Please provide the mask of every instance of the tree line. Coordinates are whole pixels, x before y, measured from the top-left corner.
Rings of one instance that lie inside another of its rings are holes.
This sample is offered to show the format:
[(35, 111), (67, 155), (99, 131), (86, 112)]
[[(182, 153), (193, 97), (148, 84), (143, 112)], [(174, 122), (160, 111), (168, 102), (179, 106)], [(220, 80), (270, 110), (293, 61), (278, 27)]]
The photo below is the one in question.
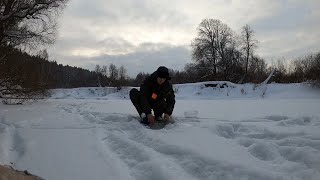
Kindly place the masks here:
[[(285, 59), (278, 60), (269, 64), (261, 57), (255, 53), (258, 46), (258, 41), (255, 37), (255, 33), (249, 25), (244, 25), (239, 34), (235, 32), (227, 25), (216, 19), (204, 19), (197, 28), (198, 32), (197, 36), (191, 41), (193, 63), (186, 64), (184, 70), (179, 70), (170, 69), (170, 73), (172, 77), (172, 83), (188, 83), (204, 81), (230, 81), (236, 83), (260, 83), (264, 81), (273, 70), (275, 70), (271, 80), (278, 83), (289, 83), (311, 81), (319, 85), (320, 79), (320, 52), (300, 57), (287, 63)], [(117, 85), (130, 85), (139, 86), (145, 78), (150, 74), (141, 72), (134, 78), (123, 76), (122, 80), (117, 82)], [(106, 70), (101, 70), (101, 74), (106, 75)], [(98, 64), (96, 69), (100, 70)], [(107, 69), (104, 65), (102, 69)]]
[(263, 59), (258, 57), (255, 53), (258, 41), (254, 38), (254, 32), (250, 26), (248, 25), (243, 26), (241, 34), (236, 34), (229, 26), (216, 19), (204, 19), (199, 25), (197, 29), (198, 33), (192, 42), (192, 58), (195, 62), (195, 64), (190, 64), (191, 68), (197, 69), (198, 76), (205, 80), (225, 80), (243, 83), (241, 82), (260, 81), (265, 75), (265, 71), (267, 67), (266, 63)]
[[(10, 78), (15, 78), (16, 80), (20, 79), (19, 85), (26, 87), (31, 87), (35, 86), (35, 83), (40, 86), (47, 88), (68, 88), (90, 86), (97, 86), (97, 73), (84, 69), (76, 67), (66, 66), (59, 64), (55, 61), (48, 61), (48, 56), (46, 51), (41, 51), (36, 55), (30, 55), (17, 49), (0, 48), (0, 53), (5, 52), (6, 56), (2, 61), (0, 73), (0, 79), (4, 80), (4, 77)], [(5, 82), (3, 80), (2, 84)]]
[[(221, 80), (230, 81), (236, 83), (244, 83), (248, 82), (259, 83), (266, 79), (269, 73), (275, 70), (275, 73), (272, 78), (272, 81), (280, 83), (287, 83), (308, 81), (312, 81), (319, 84), (320, 78), (320, 52), (311, 54), (291, 60), (289, 64), (285, 59), (278, 60), (269, 64), (261, 57), (255, 53), (255, 52), (258, 47), (258, 41), (255, 37), (255, 33), (249, 25), (244, 25), (239, 33), (234, 32), (228, 25), (216, 19), (204, 19), (199, 25), (197, 29), (198, 33), (191, 43), (192, 51), (192, 58), (194, 63), (187, 64), (184, 71), (175, 73), (180, 82), (190, 81), (195, 82), (213, 80)], [(183, 75), (187, 78), (184, 80)]]

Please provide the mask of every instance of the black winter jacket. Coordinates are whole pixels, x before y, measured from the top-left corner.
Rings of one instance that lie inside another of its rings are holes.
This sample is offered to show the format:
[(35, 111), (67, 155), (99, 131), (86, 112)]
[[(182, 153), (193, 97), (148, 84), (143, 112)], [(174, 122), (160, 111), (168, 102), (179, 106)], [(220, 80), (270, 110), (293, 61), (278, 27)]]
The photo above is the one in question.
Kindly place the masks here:
[(164, 113), (171, 115), (173, 111), (175, 103), (175, 97), (174, 92), (172, 86), (172, 84), (167, 80), (161, 85), (160, 86), (157, 82), (157, 76), (156, 72), (155, 72), (145, 79), (143, 83), (140, 87), (141, 97), (140, 95), (140, 100), (142, 107), (143, 112), (147, 114), (151, 113), (151, 110), (153, 106), (154, 106), (161, 101), (166, 101), (166, 105)]

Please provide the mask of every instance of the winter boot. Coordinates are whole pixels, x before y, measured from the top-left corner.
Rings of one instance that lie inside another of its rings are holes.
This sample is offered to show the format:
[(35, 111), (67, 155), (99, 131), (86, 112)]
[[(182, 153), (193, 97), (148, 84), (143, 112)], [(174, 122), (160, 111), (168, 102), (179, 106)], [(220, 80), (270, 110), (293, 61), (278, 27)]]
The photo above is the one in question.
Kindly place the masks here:
[(141, 117), (140, 122), (141, 123), (145, 125), (148, 125), (149, 124), (148, 119), (145, 113), (143, 113), (139, 116)]

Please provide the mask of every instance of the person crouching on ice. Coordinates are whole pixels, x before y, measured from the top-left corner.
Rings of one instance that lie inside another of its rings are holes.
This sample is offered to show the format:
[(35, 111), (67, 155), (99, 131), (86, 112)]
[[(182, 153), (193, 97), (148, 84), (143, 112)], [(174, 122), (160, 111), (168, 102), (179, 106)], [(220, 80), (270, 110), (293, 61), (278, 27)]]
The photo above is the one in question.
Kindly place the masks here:
[[(134, 88), (130, 90), (130, 97), (131, 101), (135, 107), (139, 114), (141, 118), (141, 123), (148, 125), (155, 123), (156, 120), (160, 120), (169, 121), (173, 111), (175, 103), (175, 97), (172, 85), (169, 81), (171, 78), (169, 75), (168, 68), (164, 67), (165, 66), (160, 66), (157, 70), (144, 80), (143, 84), (140, 87), (140, 91)], [(154, 116), (151, 111), (152, 109), (154, 113)]]

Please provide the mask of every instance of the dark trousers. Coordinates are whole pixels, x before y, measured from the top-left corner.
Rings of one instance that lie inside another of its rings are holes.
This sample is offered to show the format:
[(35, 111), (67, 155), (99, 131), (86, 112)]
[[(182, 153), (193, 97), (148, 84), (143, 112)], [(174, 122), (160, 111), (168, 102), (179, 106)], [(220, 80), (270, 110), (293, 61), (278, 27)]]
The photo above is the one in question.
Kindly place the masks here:
[[(143, 110), (142, 105), (140, 101), (141, 92), (138, 90), (134, 88), (130, 90), (130, 97), (131, 101), (135, 107), (137, 111), (139, 114), (140, 116), (143, 112)], [(149, 102), (150, 105), (154, 112), (155, 117), (161, 117), (164, 112), (165, 109), (167, 105), (166, 101), (163, 99), (164, 100), (159, 100), (154, 102), (150, 101)]]

